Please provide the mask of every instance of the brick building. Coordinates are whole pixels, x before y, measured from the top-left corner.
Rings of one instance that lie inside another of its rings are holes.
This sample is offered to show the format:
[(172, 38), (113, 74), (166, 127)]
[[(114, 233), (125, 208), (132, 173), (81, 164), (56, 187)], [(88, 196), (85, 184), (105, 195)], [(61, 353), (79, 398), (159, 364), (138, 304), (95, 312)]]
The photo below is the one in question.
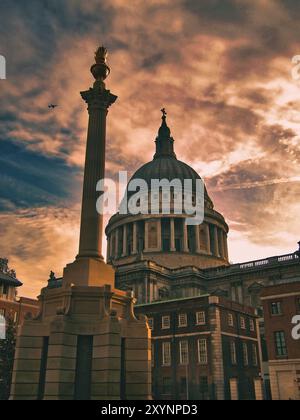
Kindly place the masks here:
[(16, 278), (16, 274), (14, 270), (9, 269), (8, 264), (8, 260), (2, 258), (0, 261), (0, 316), (3, 320), (3, 318), (12, 320), (16, 324), (18, 325), (22, 323), (26, 314), (30, 313), (33, 316), (38, 313), (38, 304), (37, 300), (17, 296), (17, 289), (23, 284)]
[(210, 399), (262, 399), (262, 383), (260, 375), (260, 346), (258, 322), (254, 309), (229, 301), (224, 298), (208, 295), (195, 297), (154, 302), (147, 304), (137, 305), (135, 309), (136, 313), (142, 313), (147, 315), (149, 324), (152, 331), (152, 383), (154, 399), (193, 399), (197, 400)]
[(288, 400), (286, 399), (300, 400), (300, 339), (293, 338), (292, 331), (295, 326), (291, 323), (295, 316), (300, 315), (300, 287), (299, 283), (290, 283), (265, 288), (261, 294), (261, 299), (263, 303), (265, 330), (265, 337), (268, 353), (270, 378), (272, 398), (276, 400)]

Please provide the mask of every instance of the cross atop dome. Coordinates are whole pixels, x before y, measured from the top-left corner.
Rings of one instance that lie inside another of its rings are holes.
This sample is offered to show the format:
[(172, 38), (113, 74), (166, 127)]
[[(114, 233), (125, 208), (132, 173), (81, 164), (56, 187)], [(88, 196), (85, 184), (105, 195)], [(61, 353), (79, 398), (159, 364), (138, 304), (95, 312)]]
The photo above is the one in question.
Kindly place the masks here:
[(162, 116), (162, 123), (159, 129), (157, 138), (156, 139), (156, 152), (154, 158), (163, 157), (171, 157), (176, 158), (176, 156), (174, 152), (174, 145), (173, 147), (174, 140), (171, 136), (171, 132), (169, 127), (167, 126), (166, 119), (167, 113), (165, 108), (161, 108)]

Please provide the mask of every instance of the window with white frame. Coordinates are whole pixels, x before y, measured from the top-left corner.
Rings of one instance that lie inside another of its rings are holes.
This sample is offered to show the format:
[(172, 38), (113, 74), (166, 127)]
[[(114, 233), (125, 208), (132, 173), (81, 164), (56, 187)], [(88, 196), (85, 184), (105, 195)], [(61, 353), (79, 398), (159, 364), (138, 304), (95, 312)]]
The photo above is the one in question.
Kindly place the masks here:
[(162, 316), (162, 329), (169, 329), (170, 327), (170, 316)]
[(151, 317), (149, 318), (148, 319), (148, 325), (151, 331), (152, 329), (153, 331), (153, 318)]
[(246, 325), (245, 318), (241, 316), (240, 319), (240, 325), (241, 329), (245, 329), (244, 330), (246, 329)]
[(250, 331), (253, 332), (255, 331), (255, 324), (253, 319), (250, 319)]
[(188, 352), (188, 341), (186, 340), (182, 341), (180, 341), (179, 344), (180, 362), (180, 364), (185, 365), (187, 365), (189, 361)]
[(198, 311), (200, 312), (196, 312), (196, 324), (199, 325), (205, 325), (206, 323), (206, 316), (205, 311)]
[(207, 344), (207, 340), (205, 339), (198, 339), (198, 360), (199, 364), (206, 365), (208, 362), (208, 357)]
[(248, 346), (246, 342), (243, 342), (243, 346), (242, 344), (243, 350), (243, 362), (244, 366), (248, 366), (249, 362), (248, 353)]
[(178, 320), (178, 326), (181, 327), (186, 327), (187, 325), (187, 314), (185, 313), (181, 313), (180, 315), (179, 313)]
[(234, 365), (238, 364), (237, 363), (236, 349), (236, 345), (234, 341), (231, 341), (230, 344), (230, 351), (231, 363)]
[(228, 313), (228, 325), (231, 327), (235, 326), (234, 325), (234, 320), (233, 315), (232, 313)]
[(282, 313), (282, 305), (280, 301), (276, 302), (272, 302), (271, 305), (271, 314), (274, 315), (281, 315)]
[(256, 344), (252, 344), (252, 360), (253, 366), (258, 366), (258, 359), (257, 348)]
[(162, 345), (162, 362), (163, 366), (170, 366), (171, 364), (171, 343), (169, 342), (163, 342)]

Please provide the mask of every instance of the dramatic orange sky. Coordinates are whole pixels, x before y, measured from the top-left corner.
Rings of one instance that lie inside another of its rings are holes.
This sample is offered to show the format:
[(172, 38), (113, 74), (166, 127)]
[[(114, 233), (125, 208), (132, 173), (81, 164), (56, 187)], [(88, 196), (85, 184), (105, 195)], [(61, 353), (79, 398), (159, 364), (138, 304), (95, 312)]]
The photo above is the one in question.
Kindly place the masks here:
[[(65, 264), (73, 260), (77, 251), (81, 192), (87, 122), (86, 106), (78, 93), (90, 87), (93, 82), (89, 70), (96, 47), (103, 42), (109, 49), (109, 64), (112, 71), (106, 86), (119, 98), (109, 111), (107, 143), (107, 175), (113, 177), (120, 169), (132, 172), (153, 156), (155, 138), (160, 122), (160, 108), (166, 107), (178, 158), (193, 166), (204, 179), (216, 209), (223, 213), (230, 227), (229, 242), (230, 260), (236, 262), (261, 258), (295, 251), (300, 238), (299, 169), (300, 147), (300, 81), (292, 78), (292, 57), (300, 53), (299, 36), (300, 2), (292, 0), (129, 0), (50, 1), (44, 0), (13, 1), (2, 0), (0, 7), (0, 53), (7, 59), (7, 80), (0, 80), (0, 236), (0, 255), (7, 258), (24, 285), (20, 291), (22, 295), (36, 296), (47, 280), (51, 269), (60, 275)], [(59, 108), (48, 110), (48, 103), (59, 103)]]

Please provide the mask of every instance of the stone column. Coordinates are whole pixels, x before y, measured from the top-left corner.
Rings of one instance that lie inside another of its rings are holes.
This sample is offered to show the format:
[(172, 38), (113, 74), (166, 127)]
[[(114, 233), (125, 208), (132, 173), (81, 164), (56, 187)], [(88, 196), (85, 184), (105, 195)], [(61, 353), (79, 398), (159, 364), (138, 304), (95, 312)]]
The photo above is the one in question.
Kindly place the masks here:
[(149, 246), (148, 235), (148, 231), (149, 225), (148, 227), (148, 223), (145, 219), (144, 226), (144, 251), (147, 252), (149, 251)]
[(111, 231), (109, 235), (110, 237), (110, 258), (114, 257), (113, 256), (114, 249), (113, 248), (113, 237), (114, 239), (113, 235), (113, 232)]
[(119, 254), (118, 256), (119, 253), (118, 250), (119, 252), (119, 230), (118, 226), (115, 230), (115, 258), (118, 258)]
[(218, 237), (218, 230), (217, 226), (214, 226), (214, 255), (218, 257), (220, 256), (219, 252)]
[(110, 246), (111, 248), (110, 244), (111, 242), (111, 238), (109, 235), (107, 238), (107, 261), (109, 261), (110, 257)]
[(161, 251), (162, 249), (162, 231), (161, 220), (160, 218), (157, 222), (157, 245), (158, 251)]
[(132, 232), (133, 238), (133, 244), (132, 253), (135, 254), (137, 253), (137, 222), (134, 222), (133, 225), (133, 234)]
[(92, 72), (96, 80), (92, 88), (81, 93), (82, 97), (88, 105), (89, 118), (87, 139), (84, 176), (80, 233), (79, 252), (77, 258), (84, 257), (90, 257), (103, 260), (102, 251), (102, 239), (103, 215), (98, 212), (96, 208), (96, 203), (100, 193), (96, 189), (98, 181), (104, 179), (105, 173), (106, 126), (106, 117), (108, 112), (108, 108), (116, 101), (117, 97), (105, 89), (104, 80), (107, 75), (109, 70), (103, 58), (102, 62), (96, 63), (92, 68)]
[(75, 261), (65, 267), (63, 275), (63, 282), (66, 287), (72, 284), (78, 286), (99, 286), (105, 277), (105, 284), (114, 285), (114, 271), (110, 265), (105, 264), (102, 254), (102, 241), (103, 213), (99, 194), (102, 194), (101, 187), (98, 182), (104, 179), (105, 171), (106, 127), (106, 119), (109, 107), (116, 101), (117, 97), (111, 93), (106, 89), (104, 81), (109, 74), (110, 70), (106, 63), (107, 51), (104, 47), (99, 47), (95, 55), (95, 59), (96, 63), (91, 67), (91, 72), (95, 79), (93, 86), (88, 90), (81, 92), (81, 96), (88, 105), (88, 112), (89, 116), (86, 149), (84, 173), (81, 216), (79, 251)]
[(174, 252), (175, 250), (176, 252), (175, 241), (175, 222), (174, 218), (170, 218), (170, 251)]
[(211, 245), (210, 236), (209, 225), (210, 224), (206, 223), (204, 225), (206, 237), (206, 249), (208, 254), (211, 254)]
[(219, 248), (219, 253), (222, 258), (224, 258), (225, 254), (224, 249), (223, 232), (222, 229), (217, 228), (218, 230), (218, 236), (219, 242), (218, 240)]
[(225, 257), (227, 261), (229, 257), (228, 254), (228, 248), (227, 239), (227, 235), (224, 231), (223, 235), (224, 243), (224, 247)]
[(188, 235), (187, 224), (185, 223), (185, 219), (181, 219), (183, 220), (183, 251), (185, 252), (189, 252), (188, 243)]
[(123, 257), (127, 255), (127, 226), (125, 223), (123, 226), (123, 246), (122, 255)]
[(201, 252), (200, 241), (200, 227), (199, 225), (195, 225), (194, 227), (195, 231), (195, 239), (196, 249), (196, 253), (200, 253)]

